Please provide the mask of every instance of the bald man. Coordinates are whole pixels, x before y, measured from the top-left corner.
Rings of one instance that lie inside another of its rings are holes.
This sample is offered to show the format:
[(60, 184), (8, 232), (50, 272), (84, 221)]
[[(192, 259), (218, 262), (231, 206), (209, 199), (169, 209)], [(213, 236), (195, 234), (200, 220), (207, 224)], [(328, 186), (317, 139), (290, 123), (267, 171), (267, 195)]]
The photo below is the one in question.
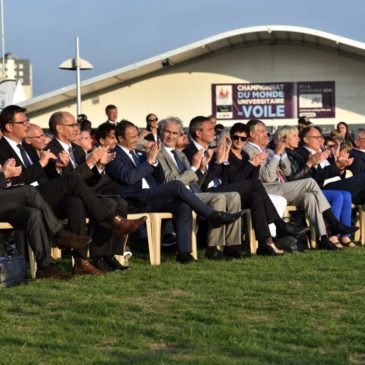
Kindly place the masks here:
[[(50, 151), (39, 146), (38, 152), (31, 146), (23, 142), (24, 138), (40, 144), (44, 136), (42, 130), (36, 126), (31, 127), (24, 108), (14, 105), (10, 105), (3, 109), (0, 115), (0, 126), (4, 136), (0, 141), (0, 163), (4, 163), (9, 158), (15, 159), (17, 166), (22, 166), (22, 171), (20, 175), (13, 178), (13, 184), (34, 185), (53, 210), (57, 217), (61, 219), (68, 218), (68, 224), (71, 232), (82, 235), (86, 232), (85, 222), (86, 218), (86, 212), (95, 220), (113, 229), (118, 234), (129, 233), (137, 229), (145, 221), (129, 221), (119, 215), (116, 209), (106, 205), (94, 195), (81, 179), (75, 175), (63, 176), (53, 181), (49, 181), (43, 168), (49, 164), (51, 160), (56, 160), (56, 156)], [(76, 257), (75, 261), (74, 274), (102, 274), (106, 271), (97, 269), (86, 259), (87, 246), (74, 251)], [(30, 129), (34, 135), (28, 135)]]

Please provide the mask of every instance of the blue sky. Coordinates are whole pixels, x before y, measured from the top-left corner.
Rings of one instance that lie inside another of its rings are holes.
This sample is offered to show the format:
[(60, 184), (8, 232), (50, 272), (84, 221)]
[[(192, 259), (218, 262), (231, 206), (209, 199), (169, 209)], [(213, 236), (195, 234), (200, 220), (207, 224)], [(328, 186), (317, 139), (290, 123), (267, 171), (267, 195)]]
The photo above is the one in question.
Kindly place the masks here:
[(222, 32), (244, 27), (260, 25), (295, 25), (317, 29), (360, 41), (365, 43), (365, 28), (363, 24), (365, 16), (365, 0), (305, 0), (262, 0), (258, 1), (246, 0), (193, 0), (177, 1), (169, 0), (7, 0), (3, 0), (5, 19), (5, 51), (30, 60), (33, 66), (33, 94), (36, 96), (74, 83), (75, 77), (74, 72), (60, 71), (57, 66), (64, 60), (74, 57), (75, 49), (75, 36), (79, 34), (81, 56), (93, 64), (95, 70), (82, 72), (83, 80), (176, 48)]

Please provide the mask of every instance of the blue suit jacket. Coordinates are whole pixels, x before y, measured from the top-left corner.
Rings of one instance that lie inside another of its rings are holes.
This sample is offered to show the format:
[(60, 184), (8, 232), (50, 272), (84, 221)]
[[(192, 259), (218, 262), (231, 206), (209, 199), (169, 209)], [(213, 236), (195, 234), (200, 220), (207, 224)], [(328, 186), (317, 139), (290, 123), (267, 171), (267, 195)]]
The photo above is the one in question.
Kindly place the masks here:
[(114, 150), (116, 157), (106, 167), (106, 173), (115, 181), (119, 184), (120, 189), (120, 193), (123, 197), (132, 198), (141, 197), (142, 193), (142, 178), (154, 173), (154, 168), (146, 162), (146, 156), (145, 152), (136, 150), (136, 152), (140, 160), (139, 166), (135, 166), (129, 156), (118, 146)]

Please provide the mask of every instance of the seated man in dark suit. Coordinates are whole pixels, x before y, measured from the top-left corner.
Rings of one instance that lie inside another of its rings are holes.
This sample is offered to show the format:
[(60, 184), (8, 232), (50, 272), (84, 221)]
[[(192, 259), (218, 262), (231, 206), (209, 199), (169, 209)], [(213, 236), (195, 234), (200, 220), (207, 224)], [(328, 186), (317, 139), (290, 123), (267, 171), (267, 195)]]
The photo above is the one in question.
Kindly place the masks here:
[(51, 244), (49, 232), (55, 237), (59, 247), (78, 248), (88, 244), (92, 238), (85, 236), (77, 236), (63, 229), (61, 222), (56, 219), (51, 209), (34, 187), (28, 186), (20, 186), (6, 189), (6, 187), (14, 177), (19, 176), (22, 170), (21, 166), (16, 166), (15, 159), (8, 159), (0, 169), (0, 198), (1, 202), (0, 211), (0, 220), (8, 222), (15, 228), (25, 230), (29, 244), (33, 250), (37, 266), (36, 278), (46, 278), (50, 277), (62, 279), (66, 277), (59, 273), (52, 264), (51, 251)]
[[(303, 231), (303, 229), (297, 229), (285, 223), (279, 216), (274, 206), (266, 192), (261, 182), (257, 179), (252, 179), (244, 180), (240, 178), (236, 181), (228, 183), (224, 183), (226, 179), (226, 172), (228, 165), (228, 158), (230, 149), (230, 145), (222, 143), (209, 164), (207, 174), (201, 189), (206, 192), (237, 192), (240, 194), (242, 207), (250, 209), (253, 217), (253, 224), (256, 236), (259, 243), (258, 253), (264, 255), (270, 255), (274, 256), (284, 253), (275, 246), (269, 228), (269, 223), (275, 223), (279, 235), (284, 236), (288, 234), (296, 235)], [(192, 163), (193, 157), (198, 151), (203, 149), (209, 153), (209, 146), (214, 140), (215, 134), (213, 125), (207, 117), (201, 116), (197, 116), (191, 120), (189, 127), (189, 133), (192, 141), (183, 151), (186, 155), (190, 163)]]
[[(133, 123), (127, 121), (123, 121), (116, 127), (115, 134), (118, 144), (115, 149), (116, 157), (106, 167), (106, 173), (120, 185), (120, 194), (126, 198), (131, 198), (140, 197), (146, 200), (148, 204), (147, 211), (152, 211), (161, 212), (165, 211), (174, 213), (175, 230), (177, 235), (177, 242), (178, 250), (177, 261), (185, 264), (194, 260), (191, 254), (192, 210), (209, 219), (213, 226), (218, 226), (231, 223), (242, 216), (242, 212), (231, 214), (223, 212), (218, 212), (203, 203), (179, 181), (173, 181), (158, 185), (152, 174), (155, 172), (160, 173), (157, 161), (157, 157), (160, 151), (160, 147), (158, 143), (152, 145), (151, 149), (147, 153), (135, 150), (138, 140), (138, 131), (136, 127)], [(160, 174), (157, 178), (161, 178)]]
[(350, 157), (353, 158), (360, 160), (365, 164), (365, 129), (359, 129), (355, 136), (353, 143), (354, 147), (353, 148), (350, 152)]
[[(348, 178), (341, 178), (341, 176), (344, 171), (352, 162), (351, 158), (337, 158), (333, 161), (329, 160), (330, 155), (330, 151), (325, 151), (327, 158), (321, 160), (321, 162), (317, 165), (312, 166), (311, 171), (311, 177), (316, 180), (319, 186), (323, 187), (325, 180), (334, 177), (339, 177), (338, 180), (326, 184), (326, 189), (335, 190), (340, 190), (349, 191), (352, 196), (352, 201), (354, 205), (365, 204), (365, 175), (364, 173)], [(303, 146), (296, 150), (302, 159), (302, 163), (305, 164), (311, 156), (317, 153), (321, 153), (324, 139), (320, 130), (311, 126), (302, 130), (301, 135)]]
[[(0, 114), (0, 125), (4, 135), (0, 142), (0, 163), (9, 158), (14, 158), (17, 165), (23, 167), (21, 174), (13, 179), (13, 184), (30, 184), (37, 185), (38, 190), (60, 219), (68, 218), (70, 231), (80, 235), (85, 234), (85, 226), (86, 212), (92, 216), (96, 221), (111, 228), (113, 226), (114, 230), (121, 234), (129, 233), (138, 228), (144, 221), (131, 222), (118, 215), (117, 208), (104, 205), (90, 190), (76, 174), (72, 174), (49, 181), (43, 168), (49, 164), (52, 159), (56, 159), (55, 155), (48, 150), (42, 151), (39, 156), (34, 148), (26, 143), (22, 144), (23, 140), (27, 135), (29, 128), (29, 121), (25, 114), (25, 109), (15, 106), (7, 106)], [(87, 246), (76, 250), (76, 254), (74, 272), (81, 274), (100, 274), (105, 273), (92, 266), (86, 258)]]

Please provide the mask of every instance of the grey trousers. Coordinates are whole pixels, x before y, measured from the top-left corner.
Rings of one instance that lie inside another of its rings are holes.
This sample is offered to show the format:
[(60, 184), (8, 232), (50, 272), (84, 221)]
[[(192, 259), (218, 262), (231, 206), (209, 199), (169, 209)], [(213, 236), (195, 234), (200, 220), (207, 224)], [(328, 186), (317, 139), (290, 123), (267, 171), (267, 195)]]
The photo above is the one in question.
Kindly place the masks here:
[(322, 213), (331, 208), (323, 193), (315, 180), (311, 178), (289, 182), (282, 184), (278, 183), (272, 184), (263, 184), (268, 193), (273, 194), (280, 195), (287, 199), (289, 205), (293, 205), (299, 208), (304, 209), (311, 223), (315, 228), (318, 236), (322, 236), (327, 234), (326, 228)]
[[(195, 195), (202, 201), (217, 211), (221, 211), (231, 213), (239, 212), (241, 209), (241, 199), (239, 194), (235, 192), (222, 192), (218, 193), (196, 193)], [(241, 245), (241, 220), (239, 219), (231, 224), (222, 226), (217, 228), (209, 228), (208, 235), (208, 246), (224, 246)]]

